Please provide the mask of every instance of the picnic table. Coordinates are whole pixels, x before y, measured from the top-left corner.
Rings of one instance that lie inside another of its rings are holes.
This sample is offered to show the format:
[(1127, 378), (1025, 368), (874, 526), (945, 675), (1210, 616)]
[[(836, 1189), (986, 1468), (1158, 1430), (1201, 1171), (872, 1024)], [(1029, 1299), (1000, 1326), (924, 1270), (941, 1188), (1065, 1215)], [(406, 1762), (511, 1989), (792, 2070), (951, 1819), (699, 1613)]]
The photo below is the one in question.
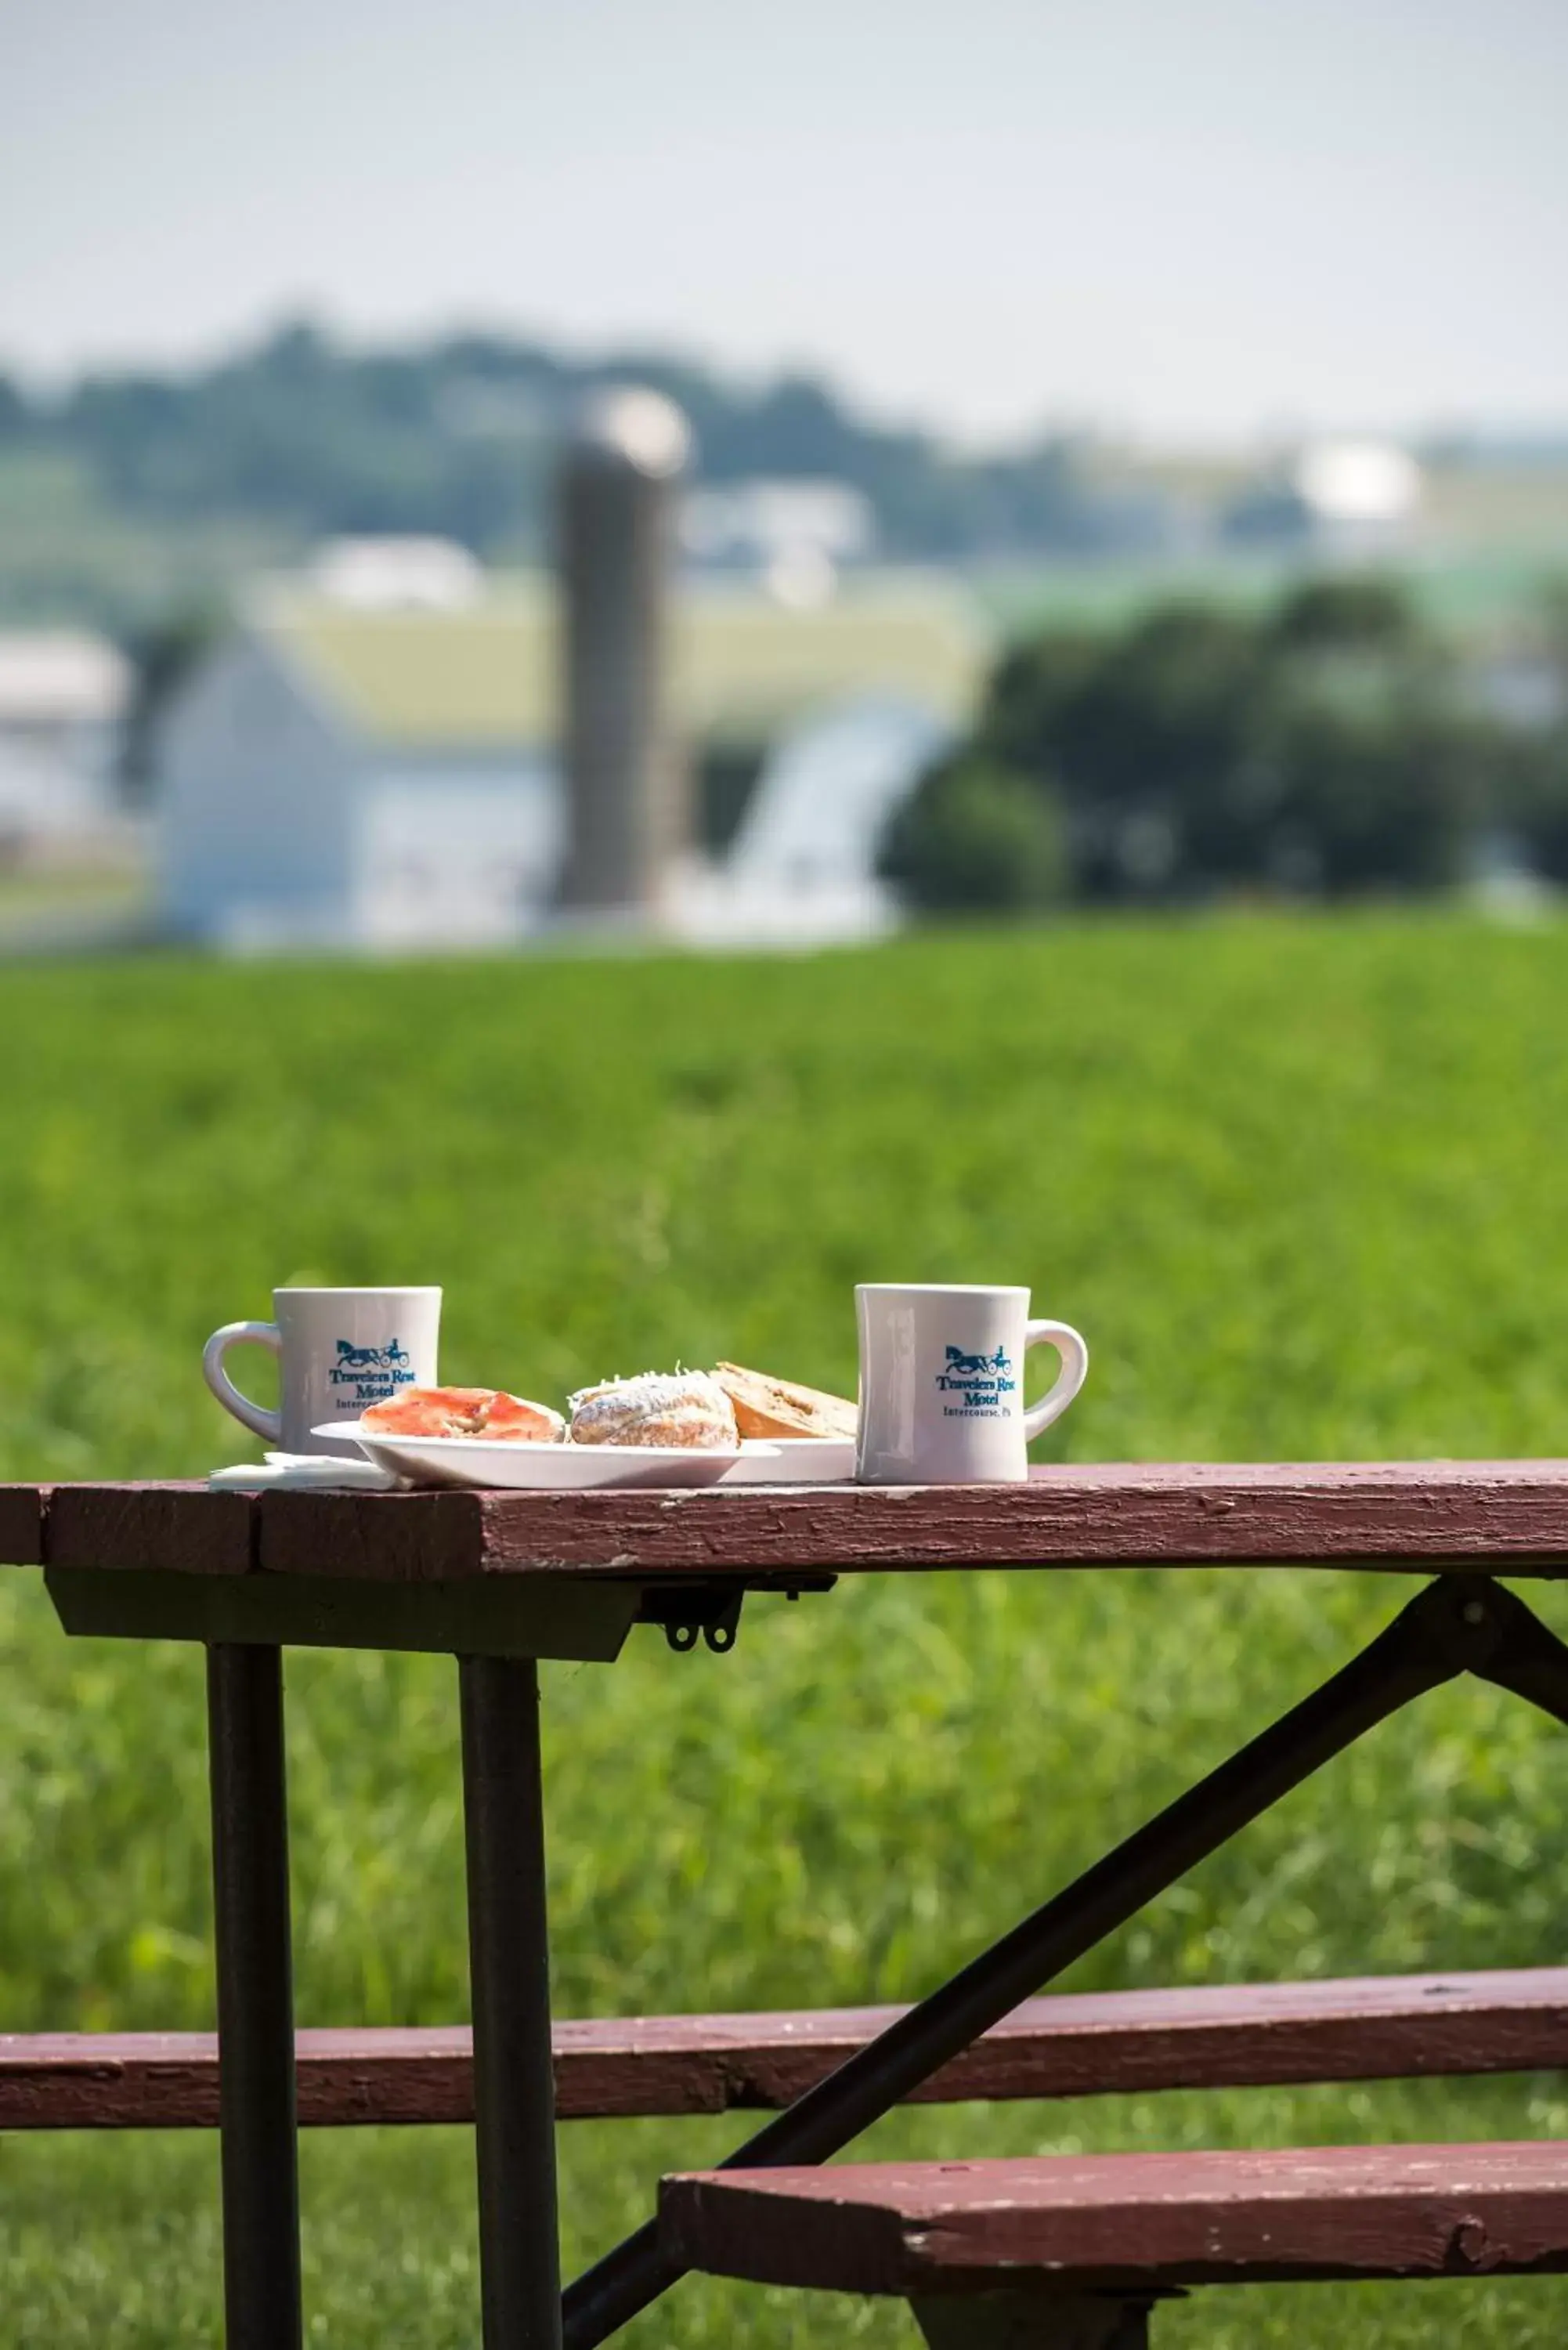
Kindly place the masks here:
[[(1568, 1462), (1320, 1467), (1110, 1467), (1035, 1470), (1024, 1486), (585, 1492), (221, 1493), (192, 1483), (0, 1487), (0, 1560), (39, 1566), (67, 1633), (198, 1641), (206, 1647), (215, 1901), (226, 2330), (230, 2350), (296, 2350), (302, 2337), (281, 1649), (291, 1645), (433, 1650), (458, 1658), (466, 1839), (482, 2291), (485, 2350), (590, 2350), (665, 2289), (713, 2238), (713, 2264), (738, 2272), (731, 2213), (763, 2208), (746, 2177), (669, 2196), (666, 2224), (642, 2228), (560, 2294), (536, 1659), (614, 1660), (637, 1621), (661, 1625), (673, 1649), (731, 1648), (749, 1593), (823, 1593), (844, 1575), (1120, 1566), (1360, 1567), (1431, 1578), (1356, 1657), (915, 2007), (898, 2013), (772, 2120), (724, 2168), (738, 2175), (822, 2164), (1316, 1769), (1418, 1694), (1469, 1670), (1568, 1721), (1568, 1648), (1496, 1577), (1568, 1576)], [(924, 2187), (900, 2179), (898, 2209), (923, 2210)]]

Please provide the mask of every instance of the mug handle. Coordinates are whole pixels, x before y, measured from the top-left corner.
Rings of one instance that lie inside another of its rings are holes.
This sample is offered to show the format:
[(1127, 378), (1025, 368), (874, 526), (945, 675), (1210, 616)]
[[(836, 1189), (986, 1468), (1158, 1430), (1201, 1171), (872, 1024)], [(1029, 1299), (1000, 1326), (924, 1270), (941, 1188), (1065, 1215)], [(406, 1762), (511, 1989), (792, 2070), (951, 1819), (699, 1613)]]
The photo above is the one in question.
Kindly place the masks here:
[(1025, 1351), (1041, 1342), (1054, 1346), (1061, 1357), (1062, 1368), (1056, 1381), (1043, 1399), (1023, 1414), (1025, 1442), (1032, 1441), (1066, 1409), (1083, 1387), (1088, 1369), (1088, 1349), (1083, 1336), (1068, 1325), (1052, 1319), (1027, 1322), (1023, 1340)]
[(202, 1375), (214, 1397), (226, 1410), (253, 1431), (275, 1445), (282, 1442), (282, 1415), (254, 1403), (238, 1391), (228, 1377), (223, 1359), (230, 1347), (241, 1343), (256, 1343), (281, 1356), (283, 1339), (277, 1325), (243, 1320), (220, 1328), (207, 1340), (202, 1356)]

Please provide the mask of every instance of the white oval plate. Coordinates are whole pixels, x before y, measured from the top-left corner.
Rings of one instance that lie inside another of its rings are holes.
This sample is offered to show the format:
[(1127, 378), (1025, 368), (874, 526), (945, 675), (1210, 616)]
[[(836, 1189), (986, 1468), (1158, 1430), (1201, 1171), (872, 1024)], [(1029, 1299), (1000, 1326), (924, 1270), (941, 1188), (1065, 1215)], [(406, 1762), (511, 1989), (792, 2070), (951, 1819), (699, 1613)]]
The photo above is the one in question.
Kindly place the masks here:
[(721, 1481), (726, 1488), (741, 1485), (825, 1484), (854, 1480), (857, 1448), (854, 1440), (837, 1440), (782, 1438), (769, 1440), (743, 1440), (740, 1458)]
[[(372, 1462), (423, 1484), (552, 1492), (633, 1487), (672, 1488), (719, 1484), (742, 1461), (742, 1450), (509, 1442), (458, 1438), (389, 1436), (364, 1430), (358, 1422), (336, 1422), (311, 1432), (352, 1439)], [(774, 1457), (777, 1448), (759, 1445), (744, 1450)]]

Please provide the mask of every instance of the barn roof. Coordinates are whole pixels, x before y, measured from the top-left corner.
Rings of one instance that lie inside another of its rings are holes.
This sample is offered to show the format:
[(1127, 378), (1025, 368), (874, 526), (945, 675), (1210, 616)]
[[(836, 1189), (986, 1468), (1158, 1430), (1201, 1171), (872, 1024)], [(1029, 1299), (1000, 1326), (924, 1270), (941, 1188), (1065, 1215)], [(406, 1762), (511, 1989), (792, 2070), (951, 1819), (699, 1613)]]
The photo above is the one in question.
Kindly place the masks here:
[[(682, 731), (700, 739), (763, 740), (784, 723), (860, 692), (906, 697), (956, 723), (971, 713), (991, 650), (981, 619), (968, 598), (942, 582), (886, 575), (848, 585), (827, 604), (794, 609), (763, 593), (738, 588), (689, 588), (678, 597), (674, 624), (674, 698)], [(554, 594), (544, 577), (514, 579), (459, 609), (361, 609), (294, 591), (275, 592), (256, 611), (256, 625), (321, 696), (367, 736), (403, 749), (487, 749), (549, 743), (558, 738), (557, 620)]]
[(0, 634), (0, 724), (48, 724), (88, 721), (111, 721), (120, 714), (130, 691), (130, 670), (124, 657), (105, 639), (81, 632), (57, 630), (23, 630)]

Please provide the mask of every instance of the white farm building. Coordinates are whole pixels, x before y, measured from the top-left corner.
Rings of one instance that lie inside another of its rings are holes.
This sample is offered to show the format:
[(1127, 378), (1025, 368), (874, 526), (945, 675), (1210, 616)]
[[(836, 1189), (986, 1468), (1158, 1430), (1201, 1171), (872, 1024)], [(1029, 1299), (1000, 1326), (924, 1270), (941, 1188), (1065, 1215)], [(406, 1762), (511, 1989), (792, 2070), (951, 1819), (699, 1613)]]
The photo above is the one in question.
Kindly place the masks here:
[[(180, 933), (230, 946), (336, 945), (369, 948), (507, 943), (549, 920), (567, 832), (559, 764), (558, 636), (555, 591), (543, 576), (487, 587), (469, 599), (396, 607), (331, 597), (314, 588), (274, 590), (195, 675), (169, 715), (161, 743), (161, 881), (164, 918)], [(723, 863), (676, 876), (671, 926), (702, 934), (826, 935), (870, 929), (888, 917), (872, 869), (880, 820), (971, 712), (985, 672), (986, 638), (965, 598), (939, 582), (868, 575), (824, 604), (794, 608), (753, 588), (687, 588), (673, 604), (671, 701), (686, 753), (765, 746), (763, 768), (740, 833)]]
[(0, 633), (0, 865), (44, 864), (90, 858), (118, 839), (123, 829), (115, 803), (112, 770), (130, 697), (130, 677), (124, 657), (101, 638), (65, 630)]

